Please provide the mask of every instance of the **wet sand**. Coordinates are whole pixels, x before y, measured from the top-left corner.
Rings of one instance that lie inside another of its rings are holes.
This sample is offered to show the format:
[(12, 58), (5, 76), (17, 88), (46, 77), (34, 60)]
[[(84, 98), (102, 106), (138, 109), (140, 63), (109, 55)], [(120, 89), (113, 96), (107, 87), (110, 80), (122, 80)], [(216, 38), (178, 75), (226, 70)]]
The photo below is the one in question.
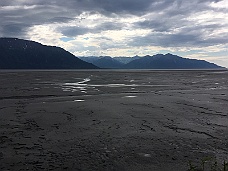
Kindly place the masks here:
[(228, 71), (137, 71), (132, 70), (128, 71), (121, 70), (115, 71), (95, 71), (4, 71), (0, 71), (0, 170), (80, 170), (85, 171), (90, 170), (143, 171), (166, 171), (187, 170), (189, 161), (199, 164), (204, 157), (212, 157), (222, 164), (224, 160), (228, 161)]

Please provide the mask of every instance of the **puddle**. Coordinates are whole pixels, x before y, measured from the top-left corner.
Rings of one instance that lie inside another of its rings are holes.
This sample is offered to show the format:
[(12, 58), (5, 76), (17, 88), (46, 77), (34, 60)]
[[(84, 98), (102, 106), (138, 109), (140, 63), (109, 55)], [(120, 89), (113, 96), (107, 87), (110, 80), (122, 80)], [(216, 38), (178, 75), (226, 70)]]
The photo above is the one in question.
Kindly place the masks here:
[(76, 86), (84, 86), (88, 84), (83, 84), (88, 82), (92, 80), (88, 78), (86, 78), (81, 81), (74, 83), (65, 83), (62, 85)]
[[(69, 83), (71, 82), (59, 84), (62, 88), (63, 91), (70, 91), (72, 92), (79, 91), (83, 93), (88, 93), (86, 92), (89, 88), (91, 91), (91, 89), (95, 91), (100, 91), (98, 87), (108, 87), (113, 88), (130, 87), (133, 91), (135, 88), (136, 87), (158, 87), (171, 86), (169, 85), (151, 85), (147, 83), (137, 84), (104, 84), (87, 84), (92, 80), (89, 78), (85, 78), (78, 82), (74, 83)], [(136, 80), (130, 80), (130, 82), (134, 82)]]
[(65, 89), (63, 87), (63, 91), (71, 91), (73, 90)]
[(81, 91), (81, 93), (88, 93), (85, 91)]
[(78, 100), (74, 100), (74, 102), (84, 102), (86, 100), (80, 99), (76, 99)]
[(85, 78), (83, 81), (77, 82), (77, 84), (81, 84), (91, 81), (89, 78)]
[(106, 85), (101, 85), (101, 86), (114, 87), (123, 87), (128, 85), (124, 84), (108, 84)]
[(121, 97), (124, 98), (136, 98), (138, 96), (123, 96), (125, 97)]
[(205, 90), (222, 90), (227, 89), (227, 87), (221, 86), (217, 87), (208, 88)]
[(151, 157), (151, 154), (144, 154), (144, 157)]
[(139, 153), (140, 156), (149, 158), (150, 156), (151, 158), (151, 154), (143, 153)]

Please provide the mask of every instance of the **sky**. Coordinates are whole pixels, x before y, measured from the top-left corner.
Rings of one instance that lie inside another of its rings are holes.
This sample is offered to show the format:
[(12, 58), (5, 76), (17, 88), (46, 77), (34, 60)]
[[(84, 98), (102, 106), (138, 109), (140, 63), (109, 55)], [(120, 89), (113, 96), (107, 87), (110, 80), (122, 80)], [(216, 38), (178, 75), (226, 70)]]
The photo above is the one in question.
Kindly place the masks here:
[(140, 56), (171, 53), (177, 55), (188, 58), (206, 60), (228, 68), (228, 0), (47, 0), (0, 0), (0, 37), (13, 37), (36, 41), (46, 45), (59, 46), (69, 51), (77, 56), (110, 56), (114, 57), (119, 56)]

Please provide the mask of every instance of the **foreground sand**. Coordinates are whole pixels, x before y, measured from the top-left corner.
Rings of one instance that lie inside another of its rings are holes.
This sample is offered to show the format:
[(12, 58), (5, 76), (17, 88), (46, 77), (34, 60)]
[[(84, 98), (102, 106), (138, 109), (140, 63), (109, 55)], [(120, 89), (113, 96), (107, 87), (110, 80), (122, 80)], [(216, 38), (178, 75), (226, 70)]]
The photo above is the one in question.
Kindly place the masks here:
[(204, 157), (212, 157), (220, 163), (224, 160), (228, 161), (228, 72), (216, 71), (108, 71), (42, 71), (11, 72), (1, 71), (0, 77), (0, 170), (90, 170), (145, 171), (149, 170), (166, 171), (187, 170), (189, 161), (199, 163)]

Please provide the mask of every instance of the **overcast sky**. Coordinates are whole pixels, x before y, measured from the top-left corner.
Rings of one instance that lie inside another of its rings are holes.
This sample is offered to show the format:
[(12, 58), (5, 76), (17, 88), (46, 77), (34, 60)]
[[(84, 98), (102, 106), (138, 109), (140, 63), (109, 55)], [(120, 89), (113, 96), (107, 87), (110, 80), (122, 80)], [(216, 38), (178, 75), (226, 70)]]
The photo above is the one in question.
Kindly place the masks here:
[(0, 0), (0, 37), (15, 37), (37, 41), (43, 44), (59, 46), (69, 51), (77, 56), (102, 56), (106, 55), (113, 56), (136, 56), (153, 55), (159, 53), (171, 53), (185, 57), (206, 60), (224, 66), (228, 67), (228, 0)]

